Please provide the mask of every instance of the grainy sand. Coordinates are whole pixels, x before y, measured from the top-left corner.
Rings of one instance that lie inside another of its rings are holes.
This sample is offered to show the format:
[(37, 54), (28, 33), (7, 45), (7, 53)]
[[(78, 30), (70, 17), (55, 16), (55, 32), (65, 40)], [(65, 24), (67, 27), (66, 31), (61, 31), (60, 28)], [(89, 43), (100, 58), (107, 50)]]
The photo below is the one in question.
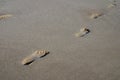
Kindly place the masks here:
[[(113, 3), (112, 0), (0, 0), (0, 14), (10, 14), (13, 16), (8, 18), (0, 20), (0, 80), (120, 80), (120, 0), (116, 0), (116, 6), (112, 8), (108, 8), (109, 4)], [(40, 49), (42, 49), (50, 51), (50, 54), (43, 58), (37, 60), (30, 65), (27, 66), (21, 65), (21, 60), (25, 57), (29, 55), (34, 51)], [(78, 38), (73, 35), (81, 29), (81, 25), (85, 25), (92, 31), (82, 38)], [(89, 14), (91, 10), (96, 10), (101, 12), (105, 14), (95, 19), (90, 19)]]

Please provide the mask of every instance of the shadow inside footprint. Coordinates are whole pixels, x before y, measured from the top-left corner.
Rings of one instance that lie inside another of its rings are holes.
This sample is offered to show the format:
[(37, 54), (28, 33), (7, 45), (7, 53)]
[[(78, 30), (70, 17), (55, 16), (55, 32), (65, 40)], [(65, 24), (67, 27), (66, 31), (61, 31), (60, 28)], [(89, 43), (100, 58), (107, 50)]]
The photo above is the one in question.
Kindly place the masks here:
[(29, 62), (24, 64), (25, 65), (29, 65), (35, 61), (36, 60), (33, 60)]
[(87, 32), (84, 34), (80, 36), (83, 37), (92, 31), (90, 31), (90, 30), (86, 28), (85, 31)]
[[(35, 59), (30, 61), (24, 64), (25, 65), (29, 65), (33, 63), (37, 58)], [(40, 57), (41, 58), (42, 58), (49, 54), (51, 52), (47, 52), (47, 53)]]
[(49, 52), (47, 52), (47, 53), (40, 57), (41, 58), (45, 57), (47, 55), (51, 53)]
[(88, 31), (86, 34), (80, 36), (83, 37), (89, 33)]

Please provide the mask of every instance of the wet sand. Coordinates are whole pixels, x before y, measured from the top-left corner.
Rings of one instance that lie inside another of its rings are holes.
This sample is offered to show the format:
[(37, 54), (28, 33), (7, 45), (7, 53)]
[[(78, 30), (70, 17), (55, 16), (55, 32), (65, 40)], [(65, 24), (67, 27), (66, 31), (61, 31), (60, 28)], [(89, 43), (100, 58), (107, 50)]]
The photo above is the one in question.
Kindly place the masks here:
[[(107, 8), (109, 4), (113, 3), (112, 0), (55, 0), (36, 0), (38, 1), (32, 0), (0, 0), (0, 14), (10, 14), (14, 16), (4, 19), (0, 19), (0, 80), (119, 80), (120, 78), (120, 34), (120, 1), (116, 0), (117, 6), (111, 8)], [(42, 58), (35, 61), (30, 65), (25, 66), (21, 64), (22, 59), (27, 56), (31, 54), (37, 49), (43, 49), (51, 52), (50, 54)], [(83, 37), (75, 37), (75, 33), (79, 31), (83, 26), (87, 26), (88, 30), (89, 28), (91, 32)], [(101, 11), (104, 15), (97, 17), (99, 18), (93, 19), (89, 18), (92, 11)]]

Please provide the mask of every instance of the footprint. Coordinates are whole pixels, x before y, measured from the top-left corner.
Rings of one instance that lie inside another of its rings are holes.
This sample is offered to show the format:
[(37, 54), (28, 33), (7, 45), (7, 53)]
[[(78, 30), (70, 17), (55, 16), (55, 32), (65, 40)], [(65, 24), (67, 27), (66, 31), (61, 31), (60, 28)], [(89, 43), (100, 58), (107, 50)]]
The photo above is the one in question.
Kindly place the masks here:
[(24, 65), (28, 65), (35, 61), (36, 59), (41, 58), (47, 55), (48, 53), (49, 55), (49, 52), (45, 50), (36, 50), (35, 52), (23, 59), (21, 63)]
[(117, 0), (112, 0), (111, 3), (106, 7), (109, 8), (113, 8), (117, 6), (116, 1)]
[(117, 6), (115, 3), (112, 3), (108, 5), (107, 8), (113, 8)]
[(90, 32), (90, 30), (86, 28), (81, 28), (80, 31), (81, 32), (75, 33), (76, 38), (77, 37), (83, 37), (84, 36)]
[(10, 14), (1, 14), (0, 16), (0, 20), (3, 19), (13, 16)]
[(103, 13), (99, 12), (92, 12), (90, 16), (91, 19), (96, 19), (103, 15)]

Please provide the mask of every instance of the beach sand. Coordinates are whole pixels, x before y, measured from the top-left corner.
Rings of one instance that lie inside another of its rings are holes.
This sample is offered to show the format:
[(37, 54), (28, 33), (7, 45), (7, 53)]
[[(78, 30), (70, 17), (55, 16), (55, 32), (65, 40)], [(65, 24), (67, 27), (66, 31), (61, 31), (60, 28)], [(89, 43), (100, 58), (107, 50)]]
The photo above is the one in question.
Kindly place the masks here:
[[(120, 80), (120, 0), (116, 0), (116, 6), (111, 8), (107, 8), (109, 4), (113, 3), (112, 0), (0, 0), (0, 14), (8, 14), (12, 15), (11, 17), (2, 19), (0, 21), (0, 80)], [(42, 50), (41, 49), (48, 50), (50, 54), (33, 62), (31, 65), (22, 65), (21, 62), (25, 57), (31, 54), (36, 50)], [(87, 26), (88, 30), (89, 28), (91, 32), (83, 37), (75, 37), (75, 33), (79, 31), (83, 26)], [(94, 11), (98, 11), (104, 14), (95, 19), (90, 19), (90, 13)]]

